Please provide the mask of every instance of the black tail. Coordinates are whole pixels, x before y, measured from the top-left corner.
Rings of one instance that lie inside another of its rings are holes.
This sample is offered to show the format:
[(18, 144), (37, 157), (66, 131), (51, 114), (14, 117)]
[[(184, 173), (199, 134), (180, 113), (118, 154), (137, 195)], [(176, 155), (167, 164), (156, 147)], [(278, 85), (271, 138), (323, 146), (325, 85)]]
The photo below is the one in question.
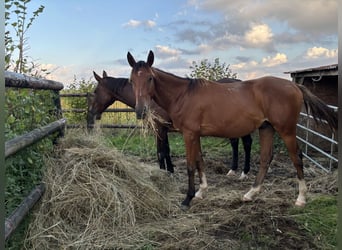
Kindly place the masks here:
[(316, 122), (321, 122), (325, 120), (328, 124), (331, 129), (333, 130), (337, 130), (338, 126), (338, 119), (337, 112), (336, 112), (331, 108), (326, 105), (323, 101), (316, 96), (308, 89), (304, 86), (302, 85), (296, 85), (299, 87), (303, 94), (305, 107), (307, 111), (308, 112), (309, 112), (309, 108), (311, 114)]

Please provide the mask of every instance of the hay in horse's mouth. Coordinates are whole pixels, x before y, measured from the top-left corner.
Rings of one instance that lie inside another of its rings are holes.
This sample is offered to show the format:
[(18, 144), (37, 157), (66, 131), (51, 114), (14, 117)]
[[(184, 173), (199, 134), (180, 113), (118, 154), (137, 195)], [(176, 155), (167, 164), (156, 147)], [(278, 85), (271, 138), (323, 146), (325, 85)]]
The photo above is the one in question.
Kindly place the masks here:
[(171, 126), (170, 122), (169, 122), (164, 119), (156, 112), (154, 110), (148, 109), (146, 116), (143, 120), (142, 127), (142, 132), (145, 136), (147, 134), (150, 129), (154, 134), (158, 134), (157, 129), (156, 122), (158, 122), (167, 126)]

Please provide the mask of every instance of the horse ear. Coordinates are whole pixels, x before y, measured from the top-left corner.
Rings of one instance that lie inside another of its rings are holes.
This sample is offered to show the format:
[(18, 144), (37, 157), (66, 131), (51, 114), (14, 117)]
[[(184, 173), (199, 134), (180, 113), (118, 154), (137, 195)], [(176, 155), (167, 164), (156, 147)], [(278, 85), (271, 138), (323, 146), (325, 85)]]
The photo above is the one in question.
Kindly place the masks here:
[(102, 80), (100, 76), (95, 73), (95, 71), (93, 71), (93, 74), (96, 80), (99, 82)]
[(105, 77), (109, 77), (108, 76), (106, 72), (106, 71), (103, 70), (103, 78)]
[(154, 61), (154, 55), (152, 51), (150, 49), (147, 60), (147, 64), (151, 67)]
[(133, 67), (136, 63), (136, 62), (133, 56), (132, 56), (130, 52), (128, 52), (127, 55), (127, 59), (130, 66)]

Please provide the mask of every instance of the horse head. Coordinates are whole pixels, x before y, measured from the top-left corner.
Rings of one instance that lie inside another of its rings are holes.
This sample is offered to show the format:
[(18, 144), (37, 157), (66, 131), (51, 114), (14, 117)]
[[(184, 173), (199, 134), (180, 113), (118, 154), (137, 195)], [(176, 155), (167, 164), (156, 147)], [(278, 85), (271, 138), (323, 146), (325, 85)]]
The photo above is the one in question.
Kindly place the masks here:
[(128, 62), (132, 69), (130, 77), (130, 81), (132, 85), (135, 97), (136, 103), (135, 109), (136, 113), (137, 119), (142, 119), (145, 117), (150, 106), (154, 91), (154, 75), (151, 67), (153, 63), (154, 59), (154, 55), (151, 50), (148, 55), (147, 62), (141, 61), (136, 62), (136, 61), (129, 51), (127, 54), (127, 58)]
[(103, 76), (101, 78), (97, 73), (93, 72), (93, 74), (95, 78), (98, 83), (94, 91), (91, 95), (90, 103), (89, 108), (89, 114), (93, 117), (93, 121), (96, 117), (97, 120), (101, 119), (101, 114), (106, 110), (108, 106), (109, 106), (116, 101), (115, 97), (108, 91), (108, 87), (106, 87), (108, 84), (108, 78), (107, 74), (104, 70), (103, 72)]

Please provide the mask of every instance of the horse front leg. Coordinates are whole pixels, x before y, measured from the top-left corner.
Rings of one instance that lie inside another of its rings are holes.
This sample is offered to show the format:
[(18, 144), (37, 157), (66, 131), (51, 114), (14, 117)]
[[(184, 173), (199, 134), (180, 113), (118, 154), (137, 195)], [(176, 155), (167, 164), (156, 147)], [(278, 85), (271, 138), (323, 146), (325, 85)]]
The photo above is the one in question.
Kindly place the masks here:
[(165, 169), (165, 161), (166, 163), (167, 171), (171, 172), (169, 173), (174, 173), (174, 166), (172, 163), (170, 155), (170, 150), (168, 138), (168, 128), (158, 123), (157, 122), (158, 127), (157, 128), (157, 134), (156, 138), (157, 150), (157, 155), (160, 168), (161, 169)]
[(233, 153), (232, 162), (231, 168), (227, 174), (227, 176), (232, 176), (236, 175), (236, 171), (238, 167), (238, 148), (239, 138), (230, 138), (230, 142), (232, 149)]
[(188, 189), (186, 197), (182, 203), (181, 204), (181, 210), (185, 210), (189, 209), (191, 200), (192, 200), (195, 195), (195, 184), (194, 179), (196, 167), (196, 159), (198, 156), (200, 152), (199, 140), (199, 136), (197, 136), (192, 133), (183, 133), (184, 140), (185, 144), (186, 154), (187, 167), (188, 179)]
[(242, 173), (240, 177), (240, 179), (244, 179), (247, 178), (247, 174), (249, 173), (250, 169), (250, 160), (251, 152), (252, 138), (250, 134), (247, 135), (242, 137), (243, 147), (244, 147), (245, 157), (244, 168)]
[(168, 128), (163, 129), (165, 130), (164, 145), (164, 149), (165, 159), (167, 167), (167, 169), (170, 173), (174, 173), (174, 169), (175, 165), (172, 162), (170, 154), (170, 148), (168, 138)]
[(200, 184), (199, 186), (199, 190), (195, 193), (195, 197), (198, 198), (203, 199), (203, 195), (206, 191), (208, 186), (206, 176), (204, 172), (204, 163), (202, 155), (201, 146), (200, 141), (199, 144), (200, 149), (196, 159), (196, 167), (198, 172)]
[(165, 143), (163, 139), (159, 136), (160, 134), (159, 130), (158, 129), (158, 134), (156, 136), (157, 152), (157, 156), (159, 164), (160, 169), (165, 169), (164, 152), (164, 148), (163, 144)]

